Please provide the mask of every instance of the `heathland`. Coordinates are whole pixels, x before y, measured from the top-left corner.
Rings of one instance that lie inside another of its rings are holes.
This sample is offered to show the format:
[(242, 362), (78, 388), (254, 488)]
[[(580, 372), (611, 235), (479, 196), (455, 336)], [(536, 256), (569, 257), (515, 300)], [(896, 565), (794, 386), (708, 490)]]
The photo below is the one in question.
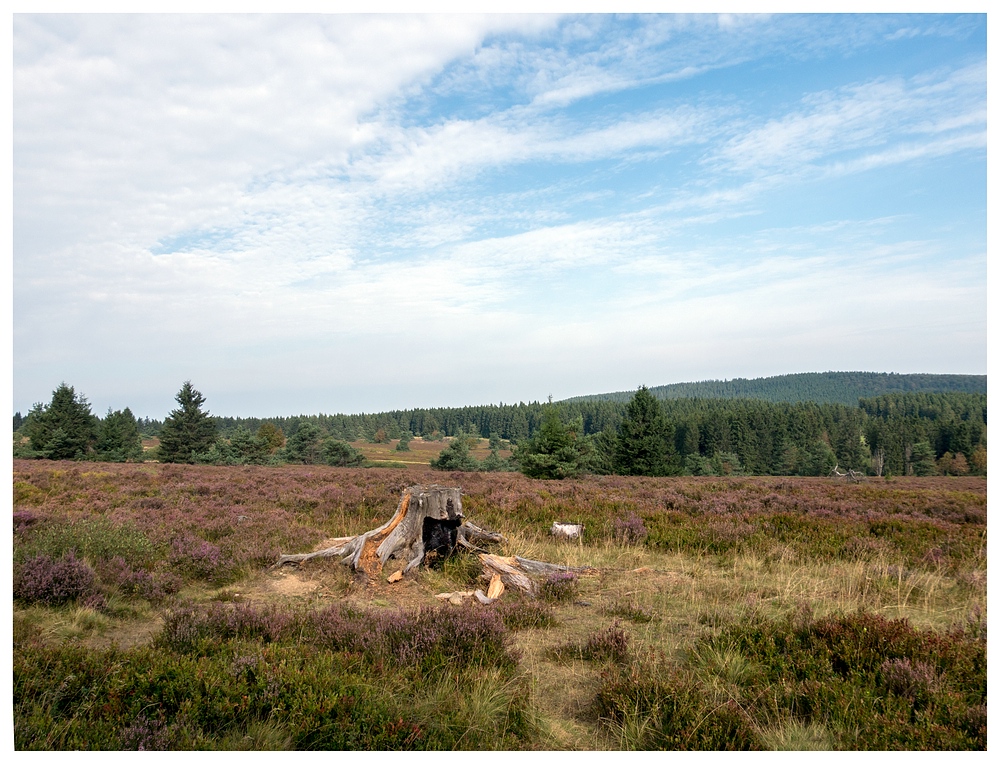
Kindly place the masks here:
[[(14, 460), (14, 733), (18, 750), (655, 749), (986, 749), (986, 478), (981, 476), (868, 477), (855, 483), (829, 477), (580, 475), (562, 480), (538, 480), (516, 472), (434, 472), (424, 465), (445, 444), (414, 438), (407, 453), (387, 443), (355, 446), (408, 461), (405, 469), (332, 467), (324, 464), (273, 466)], [(465, 516), (507, 538), (494, 552), (592, 569), (545, 580), (538, 599), (507, 593), (494, 605), (448, 604), (434, 595), (483, 586), (475, 554), (461, 553), (394, 583), (361, 578), (336, 560), (312, 560), (300, 567), (270, 568), (280, 553), (309, 551), (376, 526), (391, 517), (403, 488), (416, 483), (461, 486)], [(582, 541), (556, 541), (548, 531), (554, 521), (584, 524)]]

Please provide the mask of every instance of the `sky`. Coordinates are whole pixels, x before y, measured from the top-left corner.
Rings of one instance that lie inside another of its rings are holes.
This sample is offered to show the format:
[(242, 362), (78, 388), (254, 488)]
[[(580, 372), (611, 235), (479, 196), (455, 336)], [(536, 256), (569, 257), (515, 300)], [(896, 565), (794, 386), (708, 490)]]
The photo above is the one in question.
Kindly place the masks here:
[(128, 407), (139, 417), (164, 418), (186, 379), (205, 395), (212, 415), (260, 417), (535, 401), (689, 381), (820, 371), (986, 374), (987, 357), (986, 15), (300, 15), (13, 15), (13, 409), (25, 413), (64, 381), (89, 400), (95, 415)]

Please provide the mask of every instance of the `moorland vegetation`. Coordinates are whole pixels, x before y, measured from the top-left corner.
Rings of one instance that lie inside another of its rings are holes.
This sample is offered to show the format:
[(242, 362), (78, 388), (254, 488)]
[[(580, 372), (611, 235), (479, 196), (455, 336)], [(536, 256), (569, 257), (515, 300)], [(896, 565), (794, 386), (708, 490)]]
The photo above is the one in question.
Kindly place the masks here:
[[(986, 750), (986, 480), (976, 476), (891, 477), (856, 484), (810, 477), (579, 475), (544, 481), (516, 473), (379, 470), (306, 464), (276, 466), (16, 460), (13, 467), (13, 723), (17, 750), (538, 750), (547, 749), (794, 750), (831, 749)], [(360, 578), (336, 560), (314, 560), (299, 568), (270, 569), (281, 552), (312, 551), (336, 537), (362, 532), (390, 518), (406, 485), (444, 480), (462, 487), (465, 515), (507, 537), (499, 552), (592, 569), (586, 573), (557, 575), (543, 582), (538, 600), (507, 594), (492, 606), (441, 604), (438, 593), (479, 586), (480, 566), (473, 555), (456, 555), (394, 583)], [(584, 524), (580, 541), (556, 541), (548, 531), (554, 521)]]

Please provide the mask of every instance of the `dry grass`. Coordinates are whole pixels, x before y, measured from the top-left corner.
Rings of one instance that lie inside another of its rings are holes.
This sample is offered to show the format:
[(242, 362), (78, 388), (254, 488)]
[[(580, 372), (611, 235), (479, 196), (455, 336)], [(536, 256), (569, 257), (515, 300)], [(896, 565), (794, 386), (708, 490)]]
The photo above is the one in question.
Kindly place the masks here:
[[(430, 462), (438, 456), (451, 442), (454, 438), (445, 438), (437, 441), (427, 440), (418, 436), (409, 441), (409, 451), (397, 451), (398, 439), (385, 443), (372, 443), (362, 440), (351, 443), (352, 447), (359, 451), (371, 462), (376, 465), (380, 463), (396, 463), (406, 465), (407, 469), (429, 468)], [(470, 449), (472, 456), (482, 462), (490, 453), (488, 439), (479, 438)], [(512, 452), (508, 450), (502, 450), (498, 453), (503, 457), (509, 457)]]

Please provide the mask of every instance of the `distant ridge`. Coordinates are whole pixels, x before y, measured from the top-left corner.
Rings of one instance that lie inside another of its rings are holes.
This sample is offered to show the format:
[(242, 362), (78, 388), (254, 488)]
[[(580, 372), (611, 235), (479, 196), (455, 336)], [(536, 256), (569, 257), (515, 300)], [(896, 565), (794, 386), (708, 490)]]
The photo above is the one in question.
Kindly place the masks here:
[[(741, 398), (758, 399), (773, 402), (795, 402), (838, 403), (855, 406), (860, 398), (868, 398), (891, 393), (931, 393), (962, 392), (987, 394), (987, 375), (937, 374), (906, 374), (867, 372), (831, 372), (801, 373), (751, 379), (713, 380), (663, 385), (648, 388), (654, 396), (661, 399), (698, 398)], [(624, 402), (630, 400), (635, 390), (569, 398), (564, 402), (607, 401)]]

